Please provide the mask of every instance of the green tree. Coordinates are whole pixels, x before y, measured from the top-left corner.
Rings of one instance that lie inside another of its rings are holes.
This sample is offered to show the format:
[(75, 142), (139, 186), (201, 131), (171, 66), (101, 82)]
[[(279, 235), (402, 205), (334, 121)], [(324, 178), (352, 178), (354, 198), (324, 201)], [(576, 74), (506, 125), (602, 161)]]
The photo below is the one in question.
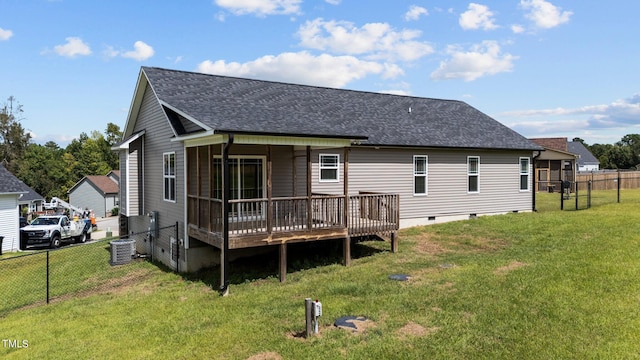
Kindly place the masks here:
[(67, 197), (67, 190), (74, 184), (69, 177), (68, 167), (68, 163), (64, 161), (65, 155), (64, 150), (60, 148), (55, 142), (51, 141), (44, 145), (34, 144), (30, 144), (27, 148), (25, 152), (16, 176), (27, 184), (44, 197), (48, 199), (55, 196), (63, 199)]
[(624, 164), (624, 168), (637, 168), (640, 163), (640, 134), (626, 134), (616, 145), (624, 148), (628, 148), (629, 153), (628, 163)]
[(88, 175), (105, 175), (112, 169), (107, 158), (110, 154), (106, 153), (107, 142), (99, 131), (93, 131), (90, 138), (86, 133), (81, 133), (79, 138), (74, 140), (67, 146), (66, 151), (74, 160), (73, 162), (74, 166), (70, 168), (73, 178), (79, 180)]
[(31, 136), (22, 126), (20, 123), (21, 118), (20, 115), (23, 111), (22, 106), (17, 102), (13, 96), (10, 96), (5, 104), (0, 109), (0, 161), (5, 164), (9, 171), (15, 174), (19, 167), (19, 163), (26, 149), (30, 142)]
[(572, 139), (572, 142), (578, 142), (582, 143), (585, 147), (589, 147), (588, 146), (583, 139), (579, 138), (580, 137), (576, 137)]

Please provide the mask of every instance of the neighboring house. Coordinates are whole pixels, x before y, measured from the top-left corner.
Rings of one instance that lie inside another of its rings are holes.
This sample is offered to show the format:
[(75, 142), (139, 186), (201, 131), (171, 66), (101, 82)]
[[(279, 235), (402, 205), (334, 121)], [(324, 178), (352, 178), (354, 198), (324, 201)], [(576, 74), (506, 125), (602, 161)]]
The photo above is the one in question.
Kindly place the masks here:
[(280, 277), (286, 277), (286, 250), (289, 243), (337, 239), (343, 241), (345, 264), (350, 261), (350, 239), (365, 236), (391, 237), (393, 250), (397, 228), (475, 217), (483, 215), (533, 211), (532, 154), (542, 148), (464, 102), (325, 88), (211, 75), (147, 67), (143, 67), (140, 72), (121, 143), (113, 148), (120, 151), (121, 234), (139, 233), (150, 229), (150, 215), (163, 227), (179, 223), (178, 239), (166, 234), (149, 242), (145, 237), (136, 243), (138, 250), (182, 271), (191, 271), (217, 263), (223, 264), (240, 249), (276, 246), (281, 250)]
[(22, 195), (26, 193), (24, 189), (24, 184), (10, 172), (0, 163), (0, 235), (3, 239), (1, 247), (3, 252), (15, 251), (19, 250), (19, 241), (20, 237), (19, 228), (19, 200)]
[(561, 185), (563, 181), (574, 182), (576, 177), (576, 162), (579, 156), (569, 151), (567, 142), (567, 138), (561, 137), (556, 138), (532, 138), (530, 140), (543, 147), (545, 150), (535, 157), (535, 177), (536, 181), (535, 190), (540, 191), (558, 192), (562, 189)]
[(578, 155), (577, 164), (577, 171), (581, 172), (600, 171), (599, 167), (600, 163), (598, 159), (580, 142), (570, 141), (572, 142), (568, 142), (568, 151), (574, 154)]
[(21, 215), (25, 213), (30, 214), (34, 214), (38, 212), (42, 212), (44, 210), (43, 206), (45, 202), (44, 197), (38, 193), (26, 184), (22, 183), (23, 189), (26, 192), (20, 197), (19, 202), (20, 213)]
[(68, 191), (69, 197), (69, 202), (71, 205), (85, 209), (93, 210), (96, 217), (106, 217), (111, 215), (111, 210), (119, 206), (119, 171), (112, 171), (104, 176), (86, 176), (78, 182)]

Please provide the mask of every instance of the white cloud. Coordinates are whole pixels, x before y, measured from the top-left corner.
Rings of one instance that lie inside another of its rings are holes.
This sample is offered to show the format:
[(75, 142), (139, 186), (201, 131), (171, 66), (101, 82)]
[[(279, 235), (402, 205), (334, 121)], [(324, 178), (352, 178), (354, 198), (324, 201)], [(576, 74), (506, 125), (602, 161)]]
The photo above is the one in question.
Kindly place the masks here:
[(518, 34), (522, 33), (526, 30), (525, 29), (523, 26), (516, 24), (515, 24), (511, 26), (511, 29), (513, 33)]
[(88, 44), (84, 42), (78, 37), (68, 37), (64, 40), (68, 41), (63, 45), (58, 45), (54, 46), (54, 52), (59, 55), (66, 57), (73, 58), (79, 55), (86, 56), (92, 53)]
[(0, 28), (0, 41), (2, 41), (7, 40), (13, 36), (13, 32), (11, 30), (7, 30)]
[(493, 15), (495, 14), (485, 5), (473, 3), (469, 3), (468, 10), (461, 14), (459, 18), (459, 23), (462, 28), (466, 30), (478, 30), (476, 29), (491, 30), (499, 28), (494, 22)]
[(104, 56), (108, 57), (109, 58), (117, 57), (120, 53), (120, 52), (116, 50), (111, 46), (106, 46), (105, 50), (102, 52)]
[(569, 11), (562, 11), (561, 8), (557, 7), (551, 3), (544, 0), (521, 0), (520, 5), (525, 11), (529, 11), (524, 15), (534, 23), (536, 27), (546, 29), (552, 28), (568, 22), (573, 12)]
[(215, 0), (215, 4), (227, 10), (236, 15), (254, 14), (257, 16), (262, 16), (278, 14), (296, 14), (300, 12), (300, 5), (303, 0)]
[(402, 69), (392, 64), (384, 64), (368, 61), (363, 61), (352, 56), (333, 56), (325, 54), (317, 56), (312, 55), (307, 52), (299, 52), (295, 53), (283, 53), (276, 56), (264, 56), (255, 60), (244, 63), (206, 60), (198, 65), (197, 70), (204, 73), (254, 78), (268, 80), (332, 87), (343, 87), (350, 82), (364, 77), (371, 74), (377, 74), (385, 78), (392, 78), (403, 74)]
[(134, 44), (134, 50), (122, 53), (121, 57), (129, 58), (133, 59), (137, 61), (143, 61), (148, 59), (152, 57), (155, 52), (153, 48), (147, 44), (142, 41), (136, 41)]
[(449, 46), (447, 52), (451, 57), (449, 60), (441, 62), (439, 68), (431, 73), (431, 78), (435, 80), (460, 79), (467, 81), (472, 81), (484, 76), (497, 74), (503, 72), (510, 72), (513, 68), (513, 61), (519, 57), (508, 54), (501, 54), (501, 49), (497, 42), (493, 41), (484, 41), (480, 44), (473, 45), (469, 51), (465, 51), (456, 46)]
[(417, 30), (410, 30), (394, 31), (388, 23), (369, 23), (359, 28), (349, 22), (327, 21), (319, 18), (312, 21), (308, 21), (299, 28), (297, 35), (301, 40), (300, 45), (308, 48), (340, 54), (357, 55), (363, 55), (370, 60), (378, 59), (412, 61), (432, 53), (433, 49), (428, 43), (414, 40), (421, 36), (421, 32)]
[(107, 46), (103, 53), (107, 57), (111, 58), (115, 57), (120, 56), (124, 58), (129, 58), (133, 59), (137, 61), (143, 61), (148, 59), (152, 57), (155, 53), (154, 49), (149, 45), (142, 41), (136, 41), (134, 44), (134, 50), (126, 51), (120, 51), (116, 50), (111, 46)]
[(340, 4), (342, 0), (326, 0), (324, 1), (332, 5), (336, 5)]
[(636, 94), (626, 99), (620, 99), (608, 104), (590, 105), (577, 108), (562, 108), (530, 110), (523, 110), (513, 111), (502, 113), (506, 116), (525, 117), (531, 117), (542, 116), (546, 117), (553, 116), (566, 116), (587, 115), (595, 122), (601, 123), (630, 124), (640, 125), (640, 94)]
[(421, 17), (419, 16), (425, 15), (425, 16), (429, 14), (427, 9), (426, 8), (415, 5), (411, 5), (409, 9), (405, 15), (405, 20), (408, 21), (413, 21), (417, 20)]
[[(609, 104), (588, 105), (575, 108), (565, 108), (561, 107), (548, 109), (520, 110), (504, 112), (495, 116), (502, 120), (515, 130), (528, 136), (537, 135), (545, 136), (563, 134), (568, 137), (583, 136), (598, 138), (593, 131), (597, 131), (599, 135), (604, 135), (607, 130), (615, 131), (615, 133), (625, 132), (625, 134), (637, 132), (640, 127), (640, 94), (636, 94), (626, 99), (616, 100)], [(600, 137), (609, 141), (616, 141), (615, 136), (608, 135)]]

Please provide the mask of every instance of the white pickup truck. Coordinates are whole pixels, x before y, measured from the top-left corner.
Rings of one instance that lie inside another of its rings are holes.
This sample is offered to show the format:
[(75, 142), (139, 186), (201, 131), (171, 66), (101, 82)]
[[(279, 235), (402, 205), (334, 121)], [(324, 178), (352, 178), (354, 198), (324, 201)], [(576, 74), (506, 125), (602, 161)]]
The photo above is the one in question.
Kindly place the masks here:
[(41, 216), (32, 221), (29, 225), (20, 229), (23, 248), (41, 246), (47, 246), (53, 248), (57, 248), (61, 246), (62, 242), (78, 242), (83, 243), (90, 238), (92, 228), (91, 223), (82, 220), (72, 221), (65, 215), (49, 215), (45, 216)]

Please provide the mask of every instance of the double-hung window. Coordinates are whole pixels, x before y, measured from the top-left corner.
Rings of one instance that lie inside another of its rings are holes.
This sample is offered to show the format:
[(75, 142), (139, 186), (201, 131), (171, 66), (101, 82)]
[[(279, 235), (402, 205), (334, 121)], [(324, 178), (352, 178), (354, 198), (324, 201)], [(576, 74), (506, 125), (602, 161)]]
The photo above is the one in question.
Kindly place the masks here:
[(335, 154), (320, 154), (319, 161), (319, 172), (320, 182), (339, 182), (339, 155)]
[(525, 157), (521, 157), (519, 160), (520, 170), (519, 169), (520, 187), (520, 191), (528, 191), (530, 190), (529, 186), (530, 182), (529, 180), (530, 166), (530, 159)]
[(414, 155), (413, 160), (414, 187), (414, 195), (427, 195), (427, 169), (428, 161), (427, 156), (423, 155)]
[(467, 158), (468, 168), (468, 193), (479, 193), (479, 170), (480, 158), (477, 156), (470, 156)]
[(163, 153), (163, 183), (164, 193), (163, 197), (165, 201), (176, 201), (176, 174), (175, 152), (169, 153)]

